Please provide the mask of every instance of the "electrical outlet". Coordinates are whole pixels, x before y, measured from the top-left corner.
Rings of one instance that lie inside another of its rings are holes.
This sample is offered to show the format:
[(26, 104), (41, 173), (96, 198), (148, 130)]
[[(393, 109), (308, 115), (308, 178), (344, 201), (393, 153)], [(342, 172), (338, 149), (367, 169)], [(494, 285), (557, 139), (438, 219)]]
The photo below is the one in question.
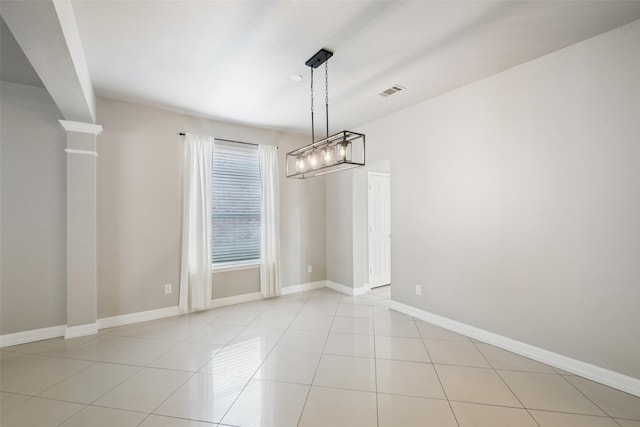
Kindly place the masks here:
[(164, 293), (167, 294), (171, 294), (172, 292), (172, 284), (170, 283), (164, 285)]
[(421, 285), (416, 285), (415, 287), (415, 291), (416, 295), (421, 295), (422, 291)]
[(312, 265), (308, 265), (307, 267), (307, 271), (308, 273), (312, 273)]

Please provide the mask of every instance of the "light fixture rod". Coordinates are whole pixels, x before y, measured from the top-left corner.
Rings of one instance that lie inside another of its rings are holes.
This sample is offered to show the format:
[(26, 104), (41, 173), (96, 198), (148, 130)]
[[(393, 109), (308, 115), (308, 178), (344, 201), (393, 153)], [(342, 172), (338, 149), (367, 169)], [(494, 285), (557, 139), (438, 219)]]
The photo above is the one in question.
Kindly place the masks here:
[(329, 137), (328, 110), (328, 67), (327, 60), (333, 56), (333, 52), (323, 49), (322, 49), (305, 62), (305, 65), (309, 66), (311, 70), (311, 113), (312, 135), (312, 143), (315, 142), (314, 106), (314, 75), (313, 70), (324, 63), (325, 65), (325, 90), (326, 98), (325, 96), (326, 124), (326, 136)]
[(315, 142), (314, 127), (314, 75), (313, 71), (314, 69), (315, 68), (311, 67), (311, 77), (310, 81), (311, 103), (311, 115), (312, 139), (312, 143)]
[(326, 136), (328, 139), (329, 135), (329, 110), (328, 103), (329, 105), (328, 90), (328, 62), (329, 61), (325, 62), (325, 102), (326, 124)]

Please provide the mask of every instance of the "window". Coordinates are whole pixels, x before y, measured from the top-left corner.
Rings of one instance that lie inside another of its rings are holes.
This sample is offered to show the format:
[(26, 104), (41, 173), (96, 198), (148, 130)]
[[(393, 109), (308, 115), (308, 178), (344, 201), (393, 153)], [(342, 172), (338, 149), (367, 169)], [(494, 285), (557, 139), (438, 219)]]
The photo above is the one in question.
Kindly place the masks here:
[(260, 259), (261, 219), (261, 188), (258, 151), (256, 146), (216, 141), (214, 145), (212, 176), (212, 264), (247, 262)]

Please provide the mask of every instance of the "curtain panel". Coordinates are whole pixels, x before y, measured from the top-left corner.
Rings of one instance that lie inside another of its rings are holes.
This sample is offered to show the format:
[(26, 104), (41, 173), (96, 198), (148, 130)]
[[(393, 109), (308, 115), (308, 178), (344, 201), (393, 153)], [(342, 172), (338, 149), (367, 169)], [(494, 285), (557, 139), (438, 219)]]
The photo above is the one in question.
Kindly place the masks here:
[(280, 207), (279, 192), (278, 155), (277, 146), (259, 145), (259, 152), (261, 183), (261, 249), (260, 272), (260, 287), (263, 298), (271, 297), (280, 295), (281, 288), (280, 269)]
[(211, 238), (211, 180), (213, 147), (214, 139), (210, 137), (186, 134), (182, 149), (182, 159), (183, 163), (182, 176), (182, 236), (179, 308), (181, 313), (204, 310), (208, 308), (212, 295)]

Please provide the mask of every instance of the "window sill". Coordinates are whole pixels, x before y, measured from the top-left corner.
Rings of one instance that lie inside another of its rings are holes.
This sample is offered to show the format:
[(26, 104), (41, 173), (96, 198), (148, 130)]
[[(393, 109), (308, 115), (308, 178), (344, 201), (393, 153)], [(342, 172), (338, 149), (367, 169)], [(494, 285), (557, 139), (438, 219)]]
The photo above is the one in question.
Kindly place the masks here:
[(212, 264), (212, 273), (216, 273), (234, 271), (252, 269), (261, 267), (259, 260), (251, 260), (253, 261), (243, 262), (228, 263)]

